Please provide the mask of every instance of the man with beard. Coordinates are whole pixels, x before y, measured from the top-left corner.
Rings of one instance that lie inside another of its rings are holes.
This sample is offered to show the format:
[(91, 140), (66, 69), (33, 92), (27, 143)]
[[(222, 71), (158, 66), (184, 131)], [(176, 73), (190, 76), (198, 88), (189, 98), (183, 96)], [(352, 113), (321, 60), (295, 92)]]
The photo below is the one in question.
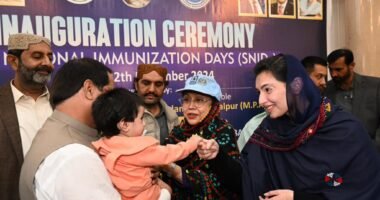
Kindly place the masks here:
[(176, 113), (172, 108), (168, 106), (162, 98), (164, 90), (168, 84), (168, 82), (166, 79), (167, 69), (159, 65), (151, 64), (139, 64), (137, 71), (137, 76), (134, 81), (134, 86), (137, 93), (143, 100), (145, 108), (144, 119), (146, 132), (145, 135), (149, 135), (155, 137), (158, 141), (159, 139), (161, 144), (164, 144), (165, 139), (173, 128), (175, 126), (179, 124), (178, 117)]
[(113, 186), (110, 178), (107, 173), (106, 169), (100, 158), (92, 147), (91, 142), (99, 139), (99, 133), (96, 129), (95, 123), (92, 116), (92, 104), (99, 95), (111, 90), (114, 88), (113, 74), (112, 70), (100, 62), (90, 58), (71, 59), (60, 68), (55, 75), (50, 87), (50, 102), (54, 110), (52, 114), (46, 121), (39, 131), (34, 139), (30, 149), (25, 158), (21, 171), (19, 188), (20, 190), (21, 200), (112, 200), (121, 200), (120, 196)]
[[(380, 79), (378, 78), (361, 75), (354, 72), (355, 63), (352, 51), (348, 49), (339, 49), (330, 53), (327, 58), (330, 74), (332, 78), (327, 84), (327, 87), (325, 93), (334, 103), (341, 106), (345, 110), (352, 113), (354, 115), (360, 120), (367, 129), (370, 136), (373, 140), (376, 140), (376, 135), (380, 136)], [(377, 140), (377, 146), (380, 151), (380, 142)]]
[(327, 61), (324, 59), (320, 57), (314, 56), (307, 56), (301, 61), (309, 76), (315, 85), (318, 87), (322, 94), (323, 94), (324, 91), (326, 87), (327, 75)]
[(51, 115), (52, 109), (49, 103), (49, 94), (46, 85), (49, 80), (54, 67), (52, 63), (52, 53), (50, 41), (43, 37), (31, 34), (21, 34), (9, 35), (7, 61), (15, 72), (14, 78), (6, 84), (0, 87), (0, 164), (0, 199), (14, 200), (19, 199), (18, 187), (20, 171), (24, 158), (30, 147), (34, 137), (47, 118)]

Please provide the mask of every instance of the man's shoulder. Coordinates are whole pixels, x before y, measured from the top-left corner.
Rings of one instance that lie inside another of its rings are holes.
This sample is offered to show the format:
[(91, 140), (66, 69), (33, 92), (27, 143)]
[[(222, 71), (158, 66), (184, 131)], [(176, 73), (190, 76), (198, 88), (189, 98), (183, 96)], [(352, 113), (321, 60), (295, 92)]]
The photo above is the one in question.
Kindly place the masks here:
[(84, 157), (89, 158), (99, 158), (96, 153), (93, 149), (83, 144), (77, 143), (73, 143), (64, 146), (52, 152), (48, 157), (56, 157), (58, 158), (57, 162), (59, 160), (72, 159)]
[(378, 77), (371, 76), (358, 74), (355, 74), (355, 76), (356, 76), (362, 80), (365, 81), (377, 83), (380, 83), (380, 78)]
[(9, 82), (5, 83), (4, 83), (0, 85), (0, 89), (7, 88), (5, 87), (10, 87)]
[(160, 103), (162, 107), (162, 108), (167, 109), (172, 109), (166, 102), (166, 101), (162, 99), (161, 98)]
[(331, 95), (335, 94), (337, 90), (336, 89), (335, 82), (334, 84), (333, 80), (329, 80), (326, 85), (326, 90), (325, 88), (324, 94), (329, 97), (329, 95)]
[(0, 98), (6, 96), (12, 96), (12, 91), (9, 83), (5, 83), (7, 84), (0, 85)]
[(335, 84), (333, 80), (329, 80), (327, 83), (327, 87), (335, 87)]
[(177, 119), (178, 117), (175, 110), (171, 107), (163, 100), (161, 98), (160, 104), (161, 102), (162, 108), (163, 108), (165, 113), (167, 114), (165, 115), (169, 118), (167, 119)]
[[(41, 169), (45, 169), (49, 168), (51, 166), (60, 166), (71, 165), (74, 163), (81, 163), (81, 165), (85, 166), (89, 163), (93, 163), (91, 164), (97, 163), (102, 164), (101, 160), (95, 151), (89, 147), (85, 145), (77, 143), (72, 143), (74, 144), (69, 144), (62, 147), (53, 151), (41, 162), (40, 166)], [(45, 166), (43, 168), (41, 166)]]
[(380, 78), (371, 76), (363, 75), (355, 73), (355, 78), (354, 82), (355, 86), (354, 90), (361, 90), (365, 89), (367, 91), (374, 91), (380, 89)]
[[(14, 116), (16, 116), (16, 109), (14, 99), (14, 97), (9, 83), (1, 86), (0, 87), (0, 109), (2, 113), (1, 115), (4, 117), (6, 116), (9, 117), (10, 113), (12, 116), (14, 112)], [(17, 119), (16, 120), (17, 122)]]
[(78, 199), (120, 199), (119, 195), (113, 187), (104, 165), (101, 159), (92, 148), (76, 143), (67, 145), (55, 151), (47, 157), (38, 169), (37, 173), (35, 175), (35, 181), (37, 194), (42, 192), (46, 194), (53, 195), (59, 194), (64, 199), (70, 199), (67, 197), (74, 196)]

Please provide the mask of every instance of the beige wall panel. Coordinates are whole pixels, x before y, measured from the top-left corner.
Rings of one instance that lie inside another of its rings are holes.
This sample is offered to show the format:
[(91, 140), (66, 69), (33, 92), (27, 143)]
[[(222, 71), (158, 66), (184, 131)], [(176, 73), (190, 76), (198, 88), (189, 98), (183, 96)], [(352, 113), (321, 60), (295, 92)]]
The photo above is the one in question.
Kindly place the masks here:
[(327, 49), (328, 53), (337, 48), (350, 48), (354, 53), (356, 65), (355, 70), (360, 73), (363, 74), (380, 77), (380, 0), (330, 0), (328, 10), (331, 18), (327, 24), (327, 36), (328, 40)]

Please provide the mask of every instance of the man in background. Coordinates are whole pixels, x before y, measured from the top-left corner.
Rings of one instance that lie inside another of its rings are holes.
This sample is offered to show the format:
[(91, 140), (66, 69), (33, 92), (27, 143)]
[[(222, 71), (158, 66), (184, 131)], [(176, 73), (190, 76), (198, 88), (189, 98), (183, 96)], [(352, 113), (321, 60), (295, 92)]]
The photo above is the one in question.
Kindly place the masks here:
[(114, 87), (113, 75), (111, 70), (103, 64), (95, 60), (87, 58), (70, 60), (61, 67), (55, 76), (51, 86), (51, 96), (50, 101), (54, 111), (53, 113), (38, 132), (26, 157), (22, 167), (20, 178), (20, 192), (21, 200), (28, 200), (35, 199), (42, 200), (59, 199), (120, 200), (120, 196), (113, 186), (103, 163), (92, 147), (91, 143), (99, 138), (92, 115), (92, 104), (99, 95), (110, 90)]
[[(370, 136), (373, 140), (376, 140), (376, 135), (380, 136), (380, 79), (373, 77), (361, 75), (354, 72), (355, 63), (352, 51), (348, 49), (337, 49), (329, 54), (327, 58), (330, 74), (332, 78), (327, 84), (327, 87), (325, 93), (334, 103), (341, 106), (344, 110), (349, 112), (356, 116), (364, 125), (367, 129)], [(377, 141), (378, 150), (380, 146), (379, 141)]]
[(33, 139), (38, 131), (45, 121), (52, 114), (52, 109), (49, 103), (49, 92), (46, 85), (49, 80), (54, 67), (52, 63), (52, 51), (49, 39), (36, 35), (19, 33), (21, 34), (14, 34), (9, 36), (7, 58), (7, 62), (15, 72), (15, 76), (11, 81), (0, 87), (0, 186), (0, 199), (15, 200), (19, 200), (19, 192), (18, 192), (20, 170), (25, 156), (29, 149)]
[(314, 83), (319, 89), (320, 90), (322, 94), (326, 88), (327, 76), (327, 61), (324, 59), (320, 57), (314, 56), (307, 56), (301, 61), (307, 72)]
[(154, 136), (158, 141), (159, 139), (161, 144), (164, 144), (165, 139), (171, 131), (173, 127), (179, 124), (178, 117), (175, 111), (170, 107), (166, 103), (162, 98), (164, 93), (164, 91), (168, 84), (168, 82), (166, 79), (167, 69), (159, 65), (151, 64), (140, 64), (137, 68), (137, 76), (134, 81), (134, 86), (137, 93), (143, 100), (145, 108), (144, 119), (146, 132), (145, 135)]

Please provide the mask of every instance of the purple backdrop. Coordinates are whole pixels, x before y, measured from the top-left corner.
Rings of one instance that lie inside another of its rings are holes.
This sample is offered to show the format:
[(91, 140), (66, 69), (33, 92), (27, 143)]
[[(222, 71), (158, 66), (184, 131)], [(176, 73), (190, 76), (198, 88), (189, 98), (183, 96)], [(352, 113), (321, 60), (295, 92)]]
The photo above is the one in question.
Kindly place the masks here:
[[(169, 70), (170, 84), (166, 90), (164, 99), (179, 111), (178, 95), (174, 91), (184, 85), (185, 78), (197, 73), (201, 73), (214, 76), (221, 85), (223, 94), (223, 110), (222, 115), (232, 123), (237, 130), (241, 129), (248, 120), (258, 111), (256, 98), (253, 92), (252, 69), (261, 59), (280, 52), (292, 54), (300, 58), (309, 55), (324, 56), (326, 47), (325, 30), (325, 20), (314, 20), (242, 16), (238, 8), (239, 0), (212, 0), (200, 9), (189, 9), (191, 5), (197, 6), (208, 1), (197, 0), (141, 0), (146, 6), (139, 8), (134, 8), (127, 5), (125, 0), (27, 0), (24, 6), (6, 6), (10, 1), (0, 1), (0, 84), (8, 83), (13, 76), (13, 72), (6, 64), (6, 47), (9, 34), (19, 32), (29, 32), (43, 35), (51, 39), (53, 44), (55, 68), (59, 68), (65, 61), (74, 57), (91, 57), (103, 62), (114, 69), (116, 85), (132, 89), (132, 82), (136, 72), (136, 66), (141, 63), (155, 63), (165, 65)], [(16, 5), (24, 1), (16, 0)], [(187, 2), (187, 6), (180, 1)]]

